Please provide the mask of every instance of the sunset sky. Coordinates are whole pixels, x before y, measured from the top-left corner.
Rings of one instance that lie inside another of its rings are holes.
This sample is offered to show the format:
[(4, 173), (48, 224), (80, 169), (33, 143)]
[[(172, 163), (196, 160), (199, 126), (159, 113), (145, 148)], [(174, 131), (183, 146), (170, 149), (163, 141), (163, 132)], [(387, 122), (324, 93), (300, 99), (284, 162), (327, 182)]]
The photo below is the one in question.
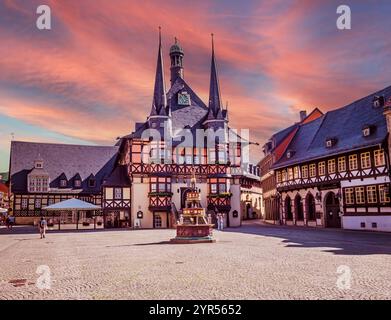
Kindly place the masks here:
[[(391, 84), (391, 1), (329, 1), (235, 1), (208, 1), (58, 0), (0, 0), (0, 171), (8, 171), (9, 145), (12, 132), (15, 140), (112, 145), (117, 137), (132, 132), (135, 121), (144, 121), (151, 107), (158, 41), (158, 26), (162, 26), (162, 33), (167, 85), (169, 81), (169, 62), (168, 51), (176, 35), (185, 51), (184, 66), (186, 80), (206, 103), (208, 95), (211, 47), (210, 34), (215, 33), (215, 44), (223, 101), (229, 103), (230, 123), (233, 128), (249, 128), (251, 139), (262, 145), (271, 134), (297, 121), (299, 110), (312, 110), (315, 106), (325, 111), (339, 107)], [(36, 28), (36, 7), (41, 4), (48, 4), (52, 10), (52, 31), (41, 31)], [(352, 11), (352, 29), (341, 31), (336, 28), (336, 9), (341, 4), (348, 4)]]

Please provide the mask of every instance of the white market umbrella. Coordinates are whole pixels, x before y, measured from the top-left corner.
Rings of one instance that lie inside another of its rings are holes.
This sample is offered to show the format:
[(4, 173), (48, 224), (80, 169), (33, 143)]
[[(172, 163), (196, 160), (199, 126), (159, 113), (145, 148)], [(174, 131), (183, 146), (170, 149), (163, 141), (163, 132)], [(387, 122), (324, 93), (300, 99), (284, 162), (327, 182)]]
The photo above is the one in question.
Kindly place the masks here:
[(54, 211), (61, 211), (67, 210), (82, 211), (95, 210), (99, 210), (103, 209), (99, 206), (74, 198), (66, 200), (54, 204), (43, 208), (43, 210)]
[(88, 202), (87, 202), (74, 198), (66, 200), (65, 200), (46, 207), (42, 208), (43, 210), (52, 211), (76, 211), (77, 213), (77, 220), (76, 227), (78, 230), (79, 220), (79, 211), (90, 211), (99, 210), (103, 209), (101, 207)]

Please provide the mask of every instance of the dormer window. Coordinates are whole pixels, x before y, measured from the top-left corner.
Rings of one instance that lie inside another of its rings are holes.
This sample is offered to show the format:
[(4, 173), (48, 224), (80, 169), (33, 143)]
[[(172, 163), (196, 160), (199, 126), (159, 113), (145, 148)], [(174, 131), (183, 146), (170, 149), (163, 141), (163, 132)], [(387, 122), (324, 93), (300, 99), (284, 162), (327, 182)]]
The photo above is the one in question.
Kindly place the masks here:
[(375, 96), (373, 100), (373, 107), (375, 108), (379, 108), (384, 106), (384, 102), (385, 102), (384, 96)]
[(329, 148), (330, 148), (336, 145), (337, 141), (337, 139), (335, 138), (327, 138), (326, 141), (326, 147)]
[(60, 182), (60, 187), (66, 187), (67, 185), (67, 181), (65, 179), (61, 179)]
[(75, 180), (75, 183), (74, 184), (76, 188), (80, 188), (81, 186), (81, 180)]
[(42, 169), (43, 167), (43, 160), (41, 159), (37, 159), (39, 160), (35, 160), (34, 163), (34, 168), (38, 169)]
[(94, 188), (96, 184), (96, 182), (94, 178), (91, 178), (90, 180), (89, 178), (88, 185), (90, 188)]
[(288, 150), (287, 154), (287, 158), (289, 159), (293, 157), (295, 153), (295, 151), (293, 150)]

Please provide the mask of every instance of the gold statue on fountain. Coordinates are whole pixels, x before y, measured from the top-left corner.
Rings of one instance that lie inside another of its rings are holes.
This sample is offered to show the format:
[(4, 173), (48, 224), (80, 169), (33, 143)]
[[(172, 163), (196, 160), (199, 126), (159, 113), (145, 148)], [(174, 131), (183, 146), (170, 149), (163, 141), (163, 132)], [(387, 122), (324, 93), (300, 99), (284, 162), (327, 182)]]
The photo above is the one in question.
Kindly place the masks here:
[(207, 217), (204, 209), (201, 205), (201, 196), (196, 187), (196, 180), (195, 171), (193, 167), (191, 182), (191, 190), (186, 193), (185, 205), (176, 226), (176, 230), (177, 234), (175, 238), (171, 239), (171, 242), (178, 243), (195, 243), (216, 242), (213, 238), (213, 225), (211, 222), (211, 216)]

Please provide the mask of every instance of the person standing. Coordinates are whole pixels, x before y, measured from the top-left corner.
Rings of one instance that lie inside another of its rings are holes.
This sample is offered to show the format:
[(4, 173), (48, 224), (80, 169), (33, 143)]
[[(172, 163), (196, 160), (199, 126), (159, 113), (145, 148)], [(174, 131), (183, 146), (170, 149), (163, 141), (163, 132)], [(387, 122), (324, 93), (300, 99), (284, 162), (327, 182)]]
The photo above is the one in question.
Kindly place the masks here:
[(218, 230), (221, 230), (221, 215), (219, 212), (217, 215), (217, 226)]
[(40, 224), (39, 222), (39, 227), (41, 239), (44, 238), (45, 238), (46, 234), (47, 225), (47, 221), (43, 218), (45, 217), (41, 217)]
[(224, 228), (224, 214), (220, 214), (220, 226), (221, 230), (220, 228), (221, 232)]

